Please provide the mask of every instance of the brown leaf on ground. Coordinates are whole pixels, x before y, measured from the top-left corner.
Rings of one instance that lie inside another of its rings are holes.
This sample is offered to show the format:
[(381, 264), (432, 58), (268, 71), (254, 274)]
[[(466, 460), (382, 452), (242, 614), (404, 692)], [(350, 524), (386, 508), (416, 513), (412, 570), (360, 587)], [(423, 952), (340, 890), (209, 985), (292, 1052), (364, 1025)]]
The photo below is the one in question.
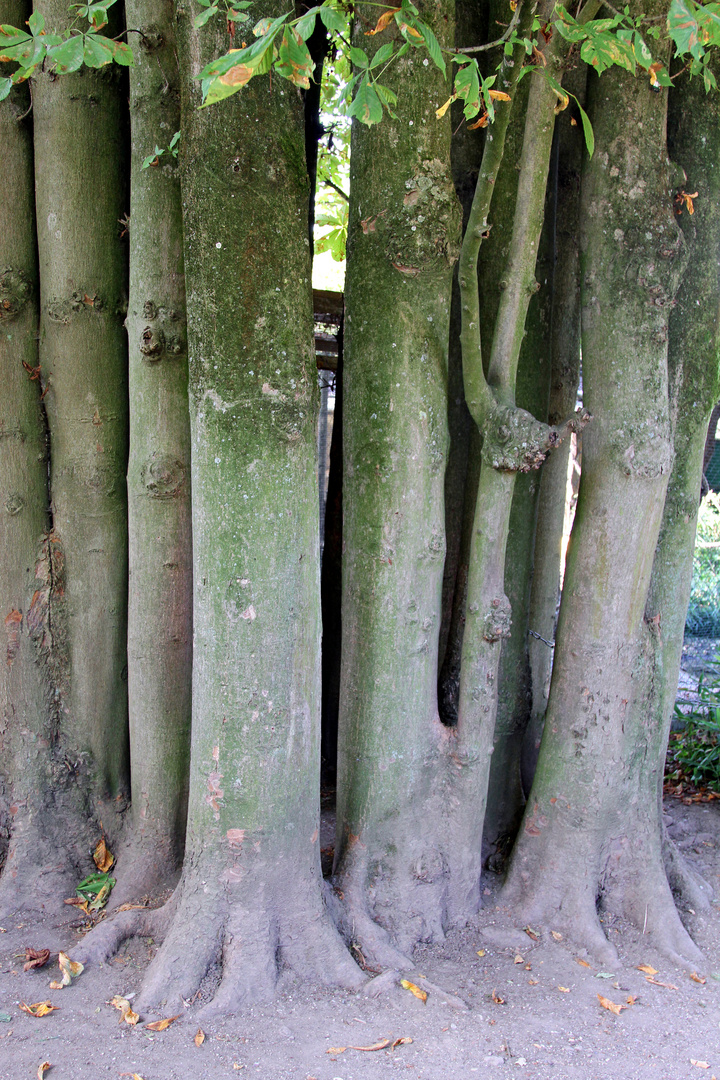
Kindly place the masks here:
[(346, 1047), (331, 1047), (326, 1050), (326, 1053), (334, 1055), (342, 1053), (348, 1048)]
[(695, 1066), (703, 1069), (707, 1069), (711, 1066), (707, 1062), (699, 1060), (694, 1059), (690, 1059), (690, 1063)]
[(351, 1045), (346, 1048), (362, 1051), (366, 1051), (370, 1052), (385, 1049), (391, 1045), (391, 1040), (387, 1038), (369, 1046), (353, 1046)]
[(616, 1015), (620, 1015), (621, 1011), (628, 1006), (614, 1003), (609, 999), (599, 994), (597, 996), (600, 1004), (602, 1007)]
[(564, 936), (560, 933), (556, 931), (551, 931), (551, 935), (555, 941), (561, 941), (563, 937)]
[(478, 950), (477, 951), (477, 955), (480, 957), (484, 957), (486, 954), (486, 950), (482, 949)]
[(646, 975), (645, 977), (647, 982), (651, 984), (670, 989), (676, 990), (679, 988), (673, 984), (657, 980), (651, 975)]
[(52, 1064), (46, 1060), (38, 1066), (37, 1075), (38, 1080), (43, 1080), (46, 1071), (52, 1068)]
[(696, 972), (690, 973), (690, 978), (694, 981), (700, 984), (706, 984), (706, 978), (699, 976)]
[(128, 1000), (116, 994), (109, 1003), (121, 1012), (120, 1023), (124, 1021), (134, 1027), (139, 1021), (139, 1015), (133, 1011)]
[(496, 1004), (502, 1005), (506, 1003), (504, 998), (498, 994), (494, 988), (492, 994), (492, 1001)]
[(638, 995), (629, 995), (626, 999), (627, 1006), (628, 1005), (632, 1005), (636, 1003), (638, 999)]
[(569, 993), (570, 989), (561, 985), (558, 985), (558, 990), (561, 992), (565, 993)]
[(576, 963), (582, 966), (587, 968), (591, 968), (591, 964), (590, 964), (586, 961), (580, 958), (576, 958)]
[(27, 946), (25, 951), (26, 961), (23, 967), (23, 971), (26, 972), (36, 968), (40, 968), (46, 964), (50, 956), (50, 950), (46, 949), (39, 950), (35, 950)]
[(58, 1007), (54, 1006), (49, 1000), (28, 1005), (22, 1002), (18, 1004), (20, 1009), (35, 1017), (43, 1017), (54, 1011), (58, 1011)]
[(104, 835), (98, 842), (93, 853), (93, 859), (99, 872), (104, 873), (109, 872), (115, 861), (114, 857), (107, 848)]
[(158, 1032), (166, 1030), (175, 1020), (179, 1018), (182, 1014), (176, 1014), (176, 1015), (158, 1020), (144, 1025), (147, 1030)]
[(144, 1080), (139, 1074), (135, 1073), (121, 1073), (120, 1076), (123, 1077), (129, 1076), (133, 1080)]
[(523, 964), (524, 962), (524, 958), (519, 954), (517, 954), (514, 958), (514, 964)]
[(538, 941), (540, 936), (539, 932), (535, 930), (528, 925), (523, 928), (525, 933), (534, 941)]
[(649, 965), (643, 965), (638, 965), (637, 969), (643, 972), (647, 975), (653, 976), (659, 973), (657, 969), (655, 969)]
[(401, 979), (400, 984), (403, 988), (409, 991), (417, 998), (424, 1003), (427, 1001), (427, 992), (423, 990), (415, 984), (405, 979)]
[(394, 1040), (392, 1043), (390, 1048), (393, 1049), (400, 1045), (411, 1044), (414, 1040), (410, 1037), (402, 1037)]
[(205, 1034), (202, 1029), (199, 1028), (194, 1038), (194, 1042), (197, 1047), (201, 1046), (205, 1040)]
[(70, 984), (73, 978), (77, 977), (84, 971), (84, 967), (81, 963), (71, 960), (69, 956), (61, 951), (58, 955), (58, 961), (62, 974), (62, 981), (59, 983), (50, 983), (52, 989), (60, 989)]

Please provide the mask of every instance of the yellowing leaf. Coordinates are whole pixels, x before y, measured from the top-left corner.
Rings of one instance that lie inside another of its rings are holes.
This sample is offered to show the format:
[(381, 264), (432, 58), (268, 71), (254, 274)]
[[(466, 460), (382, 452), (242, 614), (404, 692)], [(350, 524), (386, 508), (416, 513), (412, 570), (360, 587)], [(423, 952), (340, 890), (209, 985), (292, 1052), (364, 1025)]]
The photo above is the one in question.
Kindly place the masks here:
[(257, 73), (258, 68), (252, 68), (243, 64), (238, 64), (229, 69), (225, 74), (219, 77), (218, 81), (224, 85), (231, 86), (243, 86), (249, 82), (253, 75)]
[(479, 128), (483, 128), (488, 126), (490, 121), (488, 111), (482, 113), (478, 120), (474, 123), (468, 125), (468, 130), (475, 130)]
[(524, 963), (524, 959), (520, 954), (516, 954), (514, 958), (514, 964), (522, 964)]
[(334, 1055), (343, 1053), (348, 1048), (344, 1047), (331, 1047), (325, 1052), (328, 1054), (332, 1054)]
[(504, 101), (511, 101), (510, 95), (504, 92), (492, 89), (491, 88), (488, 92), (491, 99), (495, 100)]
[(664, 65), (658, 62), (656, 62), (650, 65), (649, 71), (650, 85), (654, 88), (660, 89), (660, 84), (657, 76), (658, 72), (662, 70)]
[(139, 1015), (133, 1011), (128, 1000), (117, 995), (113, 997), (110, 1003), (121, 1012), (120, 1023), (124, 1021), (134, 1027), (139, 1021)]
[(174, 1021), (179, 1018), (182, 1014), (176, 1014), (176, 1015), (153, 1022), (144, 1025), (147, 1030), (155, 1031), (158, 1032), (166, 1030)]
[(417, 998), (424, 1003), (427, 1001), (427, 993), (415, 984), (405, 979), (401, 979), (400, 984), (403, 988), (409, 991)]
[(504, 998), (500, 995), (499, 995), (495, 989), (493, 989), (492, 994), (492, 1001), (496, 1004), (502, 1005), (506, 1003)]
[(699, 1060), (694, 1059), (690, 1059), (690, 1063), (695, 1066), (704, 1069), (706, 1069), (710, 1067), (709, 1063)]
[(106, 846), (105, 837), (100, 838), (93, 853), (93, 859), (98, 870), (104, 873), (109, 871), (114, 866), (115, 859)]
[(539, 932), (534, 930), (533, 928), (528, 925), (523, 928), (525, 933), (533, 940), (535, 941), (539, 940)]
[(592, 966), (586, 961), (580, 958), (576, 958), (576, 963), (584, 967), (589, 968)]
[(560, 933), (556, 931), (551, 931), (551, 935), (555, 941), (561, 941), (563, 937), (564, 936)]
[(49, 1001), (35, 1003), (28, 1005), (22, 1001), (19, 1005), (20, 1009), (35, 1017), (43, 1017), (54, 1011), (57, 1011), (57, 1007)]
[(649, 965), (640, 965), (636, 968), (648, 975), (655, 975), (659, 973), (658, 970), (653, 968)]
[(565, 993), (569, 993), (570, 989), (561, 985), (558, 985), (558, 990), (561, 992)]
[(393, 8), (386, 11), (380, 16), (374, 29), (365, 32), (365, 36), (372, 36), (382, 32), (389, 24), (392, 20), (396, 12), (400, 11), (400, 8)]
[(698, 974), (694, 972), (690, 974), (690, 978), (694, 981), (701, 984), (706, 984), (706, 978), (698, 975)]
[(632, 1005), (636, 1003), (638, 999), (638, 995), (629, 995), (626, 999), (627, 1006), (628, 1005)]
[(480, 957), (484, 957), (486, 954), (486, 950), (482, 949), (478, 950), (477, 951), (477, 955)]
[(73, 978), (75, 978), (83, 972), (84, 967), (81, 963), (72, 961), (64, 952), (60, 952), (58, 956), (58, 961), (62, 974), (62, 980), (58, 983), (50, 983), (52, 989), (60, 989), (71, 984)]
[(411, 1044), (414, 1040), (410, 1037), (402, 1037), (394, 1040), (391, 1045), (391, 1050), (400, 1045)]
[(197, 1047), (201, 1046), (205, 1040), (205, 1034), (202, 1029), (199, 1029), (194, 1037), (194, 1042)]
[(676, 990), (679, 988), (673, 984), (668, 983), (657, 980), (651, 975), (646, 975), (645, 977), (648, 982), (654, 985), (670, 989)]
[(46, 1071), (52, 1068), (52, 1064), (46, 1061), (38, 1066), (37, 1075), (38, 1080), (43, 1080), (44, 1075)]
[(457, 98), (457, 94), (453, 94), (445, 103), (436, 110), (436, 118), (441, 119), (445, 114), (452, 103)]
[(399, 27), (401, 32), (406, 33), (422, 41), (422, 34), (415, 28), (410, 26), (404, 22), (400, 22)]
[(386, 1038), (373, 1045), (367, 1046), (349, 1046), (348, 1049), (353, 1049), (361, 1051), (378, 1051), (386, 1048), (391, 1045), (391, 1040)]
[(621, 1011), (627, 1006), (614, 1003), (609, 999), (599, 994), (597, 996), (601, 1006), (616, 1015), (620, 1015)]

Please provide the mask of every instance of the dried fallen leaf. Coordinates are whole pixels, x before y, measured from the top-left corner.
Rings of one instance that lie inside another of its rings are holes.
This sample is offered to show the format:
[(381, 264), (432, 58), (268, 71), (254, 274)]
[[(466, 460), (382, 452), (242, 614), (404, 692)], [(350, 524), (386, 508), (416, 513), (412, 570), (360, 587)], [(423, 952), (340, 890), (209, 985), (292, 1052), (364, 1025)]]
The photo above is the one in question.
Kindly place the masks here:
[(582, 966), (587, 968), (591, 968), (591, 965), (586, 961), (580, 958), (576, 958), (576, 963)]
[(533, 940), (535, 941), (539, 940), (540, 935), (538, 931), (534, 930), (533, 928), (528, 925), (523, 928), (525, 933)]
[(400, 984), (403, 988), (409, 991), (417, 998), (424, 1003), (427, 1001), (427, 992), (423, 990), (415, 984), (405, 979), (401, 979)]
[(205, 1034), (202, 1029), (199, 1029), (194, 1037), (194, 1042), (197, 1047), (201, 1046), (205, 1040)]
[(179, 1018), (182, 1014), (176, 1014), (176, 1015), (153, 1022), (144, 1025), (147, 1030), (158, 1032), (166, 1030), (174, 1021)]
[(46, 1071), (52, 1068), (52, 1064), (46, 1061), (38, 1066), (37, 1075), (38, 1080), (43, 1080), (44, 1075)]
[(561, 941), (563, 936), (562, 934), (556, 931), (551, 931), (551, 935), (555, 941)]
[(35, 950), (26, 946), (25, 956), (26, 954), (26, 961), (23, 967), (23, 971), (26, 972), (36, 968), (40, 968), (48, 961), (50, 954), (49, 949)]
[(652, 983), (650, 984), (670, 989), (676, 990), (679, 988), (673, 984), (668, 983), (657, 980), (653, 977), (649, 975), (645, 976), (647, 982)]
[(115, 859), (106, 846), (105, 837), (100, 838), (93, 853), (93, 859), (98, 870), (102, 873), (108, 872), (114, 866)]
[(524, 962), (524, 958), (519, 954), (517, 954), (514, 958), (514, 964), (523, 964)]
[(505, 999), (497, 993), (497, 991), (493, 988), (492, 995), (492, 1001), (496, 1004), (505, 1004)]
[(690, 1063), (695, 1066), (704, 1069), (710, 1068), (709, 1063), (703, 1061), (694, 1059), (690, 1059)]
[(620, 1015), (621, 1011), (627, 1007), (627, 1006), (620, 1004), (616, 1004), (609, 999), (599, 994), (597, 996), (601, 1006), (616, 1015)]
[(62, 974), (62, 980), (59, 982), (50, 982), (50, 988), (55, 989), (60, 989), (71, 984), (73, 978), (77, 977), (83, 972), (84, 967), (81, 963), (71, 960), (62, 950), (58, 955), (58, 961)]
[(110, 1003), (121, 1012), (120, 1023), (124, 1021), (133, 1027), (138, 1023), (139, 1015), (133, 1011), (128, 1000), (118, 995), (113, 997)]
[(482, 949), (478, 950), (477, 949), (477, 954), (480, 958), (486, 955), (486, 950)]
[(706, 978), (698, 975), (698, 974), (694, 972), (690, 974), (690, 978), (694, 981), (701, 984), (706, 984)]
[(331, 1047), (327, 1049), (326, 1053), (334, 1055), (344, 1053), (347, 1047)]
[(532, 978), (528, 980), (529, 985), (539, 985), (539, 981)]
[(646, 965), (638, 965), (637, 969), (643, 972), (648, 975), (653, 976), (659, 973), (657, 969), (655, 969), (649, 965)]
[(55, 1006), (49, 1001), (35, 1003), (28, 1005), (23, 1002), (19, 1003), (19, 1008), (22, 1010), (35, 1017), (43, 1017), (59, 1008)]
[(120, 1076), (122, 1077), (127, 1076), (131, 1077), (131, 1080), (144, 1080), (139, 1074), (135, 1073), (121, 1073)]
[(565, 993), (569, 993), (570, 989), (561, 985), (558, 985), (558, 990), (561, 992)]
[(348, 1046), (348, 1049), (352, 1049), (362, 1051), (368, 1051), (370, 1052), (385, 1049), (391, 1045), (391, 1040), (386, 1038), (373, 1045), (367, 1046)]
[(626, 998), (626, 1002), (628, 1005), (632, 1005), (636, 1003), (638, 999), (638, 995), (630, 995)]
[(411, 1044), (414, 1040), (410, 1037), (402, 1037), (394, 1040), (391, 1045), (390, 1049), (393, 1049), (400, 1045)]

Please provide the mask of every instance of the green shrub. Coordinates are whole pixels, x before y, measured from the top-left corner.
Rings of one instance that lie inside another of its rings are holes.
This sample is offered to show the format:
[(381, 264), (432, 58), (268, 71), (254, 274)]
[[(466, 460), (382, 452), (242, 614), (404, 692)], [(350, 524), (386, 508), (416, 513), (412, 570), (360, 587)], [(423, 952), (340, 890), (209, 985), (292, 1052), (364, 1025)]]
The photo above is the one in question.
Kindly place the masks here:
[(676, 713), (683, 726), (682, 730), (672, 735), (669, 747), (666, 775), (669, 779), (686, 781), (699, 788), (707, 788), (720, 793), (720, 663), (716, 660), (712, 665), (714, 670), (710, 675), (704, 674), (700, 677), (697, 694), (700, 704), (694, 705), (692, 713), (686, 714), (676, 705)]
[(702, 501), (699, 513), (690, 600), (686, 623), (686, 633), (699, 636), (720, 637), (720, 493), (710, 492)]

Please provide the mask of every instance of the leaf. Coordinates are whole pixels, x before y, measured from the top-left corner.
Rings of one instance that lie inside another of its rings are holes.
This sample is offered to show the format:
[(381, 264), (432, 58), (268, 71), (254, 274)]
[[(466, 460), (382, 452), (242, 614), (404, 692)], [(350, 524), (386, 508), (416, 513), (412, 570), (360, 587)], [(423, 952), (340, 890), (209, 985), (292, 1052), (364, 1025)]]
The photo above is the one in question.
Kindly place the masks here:
[(494, 988), (491, 997), (493, 1002), (498, 1005), (502, 1005), (506, 1003), (505, 999), (501, 995), (500, 996)]
[(582, 966), (587, 968), (591, 968), (591, 965), (586, 961), (580, 958), (576, 958), (576, 963)]
[(355, 116), (363, 123), (369, 126), (382, 121), (382, 104), (374, 87), (369, 82), (366, 74), (359, 86), (356, 94), (347, 112), (347, 116)]
[(45, 1072), (53, 1067), (51, 1063), (46, 1061), (38, 1066), (37, 1075), (37, 1080), (43, 1080)]
[(58, 1011), (58, 1007), (54, 1006), (49, 1000), (28, 1005), (23, 1002), (19, 1003), (19, 1008), (31, 1015), (38, 1018), (43, 1017), (54, 1011)]
[(218, 5), (213, 5), (208, 8), (196, 16), (194, 20), (193, 26), (197, 29), (201, 27), (206, 23), (218, 12)]
[(385, 63), (392, 58), (394, 50), (394, 43), (390, 41), (381, 46), (374, 55), (370, 63), (370, 68), (372, 69)]
[(599, 972), (595, 976), (596, 978), (609, 979), (615, 979), (615, 973)]
[(58, 955), (58, 962), (63, 975), (62, 981), (60, 985), (62, 987), (70, 985), (72, 979), (77, 977), (83, 972), (84, 968), (83, 964), (72, 960), (62, 950)]
[(326, 1053), (335, 1055), (337, 1054), (344, 1053), (347, 1047), (331, 1047), (327, 1049)]
[(105, 66), (113, 61), (115, 51), (114, 43), (109, 39), (91, 32), (85, 35), (83, 54), (84, 62), (88, 67), (95, 68), (100, 68)]
[(392, 8), (382, 13), (374, 29), (365, 32), (365, 36), (373, 36), (385, 30), (393, 18), (395, 14), (401, 10), (400, 8)]
[(0, 1010), (0, 1022), (11, 1022), (12, 1019), (11, 1014)]
[(594, 152), (594, 134), (590, 120), (585, 111), (575, 98), (581, 118), (586, 146), (589, 157), (592, 157)]
[(316, 7), (305, 13), (303, 17), (299, 19), (296, 25), (296, 31), (303, 40), (307, 40), (314, 32), (318, 8)]
[(23, 971), (26, 972), (36, 968), (40, 968), (46, 964), (50, 956), (49, 949), (37, 950), (27, 947), (26, 950), (26, 961), (23, 967)]
[(698, 974), (694, 972), (690, 974), (690, 978), (694, 981), (700, 984), (706, 984), (706, 978), (698, 975)]
[(477, 955), (480, 957), (484, 957), (486, 954), (486, 950), (482, 949), (481, 950), (477, 950)]
[(82, 65), (83, 61), (84, 47), (82, 35), (74, 35), (60, 45), (54, 46), (48, 50), (48, 56), (57, 66), (59, 73), (68, 73), (78, 70)]
[(294, 85), (305, 89), (309, 89), (312, 76), (315, 68), (315, 64), (310, 55), (307, 44), (293, 27), (286, 26), (284, 31), (282, 40), (278, 50), (278, 59), (275, 65), (275, 70)]
[(637, 970), (641, 971), (648, 975), (655, 975), (659, 973), (657, 969), (655, 969), (649, 965), (643, 965), (637, 965)]
[(551, 935), (555, 941), (560, 941), (563, 939), (563, 935), (560, 933), (556, 931), (551, 931)]
[(0, 101), (4, 100), (8, 96), (13, 85), (12, 78), (2, 77), (0, 80)]
[(446, 76), (446, 66), (444, 61), (439, 43), (433, 31), (423, 21), (418, 21), (417, 26), (424, 41), (431, 59), (439, 70)]
[(124, 1021), (131, 1026), (135, 1026), (139, 1020), (139, 1015), (133, 1011), (128, 1000), (116, 994), (112, 999), (110, 1003), (121, 1012), (120, 1023)]
[(561, 992), (565, 993), (569, 993), (570, 989), (561, 985), (558, 985), (558, 990)]
[(690, 1063), (695, 1066), (703, 1069), (707, 1069), (711, 1066), (707, 1062), (695, 1059), (690, 1059)]
[[(504, 92), (492, 89), (491, 88), (488, 92), (491, 99), (507, 102), (511, 101), (511, 96)], [(557, 935), (556, 932), (552, 932), (553, 937), (557, 940), (561, 939), (562, 935)]]
[(436, 118), (441, 119), (445, 114), (453, 101), (457, 99), (457, 94), (452, 94), (443, 105), (436, 110)]
[(523, 964), (524, 962), (524, 958), (520, 954), (516, 954), (514, 958), (514, 964)]
[(328, 30), (343, 34), (347, 31), (347, 20), (340, 12), (333, 8), (323, 5), (320, 10), (320, 17), (323, 23)]
[(179, 1018), (182, 1014), (176, 1014), (176, 1015), (158, 1020), (144, 1025), (147, 1030), (158, 1032), (166, 1030), (175, 1020)]
[(391, 1039), (386, 1038), (373, 1045), (367, 1046), (349, 1046), (346, 1048), (362, 1051), (378, 1051), (386, 1048), (391, 1045)]
[(681, 56), (688, 52), (696, 58), (700, 56), (702, 49), (700, 42), (700, 29), (697, 17), (697, 7), (692, 0), (672, 0), (667, 17), (667, 25), (668, 31), (676, 47), (677, 54)]
[(417, 998), (424, 1003), (427, 1001), (427, 993), (415, 984), (405, 979), (401, 979), (400, 984), (403, 988), (409, 991)]
[(369, 64), (369, 60), (367, 55), (364, 50), (352, 46), (349, 51), (350, 59), (354, 65), (363, 69), (368, 68)]
[(611, 1012), (616, 1015), (620, 1015), (621, 1011), (628, 1006), (614, 1003), (609, 999), (599, 994), (597, 996), (600, 1004), (603, 1008)]
[(194, 1037), (194, 1042), (197, 1047), (200, 1047), (204, 1043), (205, 1039), (205, 1033), (200, 1027)]
[(538, 941), (540, 936), (539, 932), (534, 930), (533, 928), (528, 925), (523, 928), (525, 933), (534, 941)]
[(679, 988), (673, 984), (668, 983), (656, 980), (653, 976), (649, 975), (645, 976), (646, 981), (652, 984), (665, 988), (676, 990)]

